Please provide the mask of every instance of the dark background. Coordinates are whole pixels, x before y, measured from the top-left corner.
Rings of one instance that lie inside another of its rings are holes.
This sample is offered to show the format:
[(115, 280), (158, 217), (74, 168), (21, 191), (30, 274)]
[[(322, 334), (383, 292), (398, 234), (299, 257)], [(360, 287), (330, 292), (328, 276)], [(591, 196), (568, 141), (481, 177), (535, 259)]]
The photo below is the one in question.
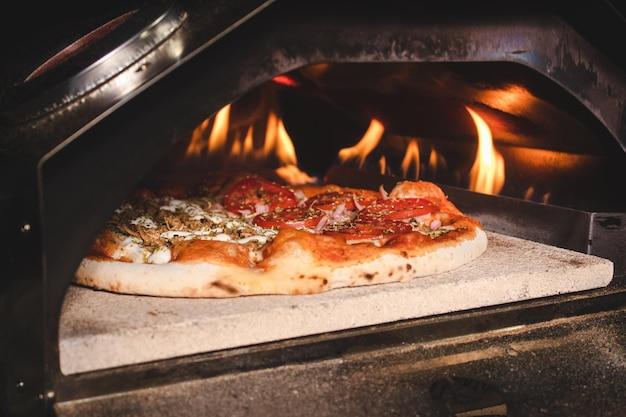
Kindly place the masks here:
[[(39, 2), (6, 0), (0, 9), (0, 52), (0, 103), (7, 87), (20, 82), (39, 65), (76, 39), (114, 18), (128, 11), (151, 5), (167, 5), (171, 1), (161, 0), (108, 0), (75, 2), (66, 0)], [(540, 1), (502, 0), (495, 2), (490, 0), (475, 2), (476, 6), (482, 9), (489, 9), (491, 3), (520, 3), (529, 8), (539, 8), (551, 10), (562, 16), (620, 66), (626, 69), (626, 0), (562, 0)], [(381, 7), (390, 8), (403, 2), (391, 0), (379, 1)], [(446, 1), (446, 9), (453, 13), (455, 1)], [(434, 3), (422, 2), (427, 8), (429, 4), (440, 4), (441, 0)], [(207, 2), (212, 0), (191, 0)]]

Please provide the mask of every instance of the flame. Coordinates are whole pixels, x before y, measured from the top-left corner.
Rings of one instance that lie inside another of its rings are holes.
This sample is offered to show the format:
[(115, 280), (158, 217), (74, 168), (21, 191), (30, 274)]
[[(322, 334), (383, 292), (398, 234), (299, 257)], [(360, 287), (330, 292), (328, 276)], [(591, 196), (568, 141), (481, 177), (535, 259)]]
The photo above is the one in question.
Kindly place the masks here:
[(534, 194), (535, 190), (533, 186), (531, 186), (525, 191), (523, 199), (528, 201), (531, 200)]
[(215, 120), (210, 134), (208, 140), (208, 149), (209, 153), (215, 152), (223, 147), (225, 143), (227, 138), (229, 121), (230, 109), (230, 104), (221, 109), (215, 116)]
[(551, 196), (551, 194), (552, 193), (548, 192), (544, 194), (541, 199), (543, 204), (548, 204), (550, 200)]
[[(295, 147), (281, 119), (272, 111), (268, 112), (265, 127), (265, 135), (261, 146), (260, 141), (255, 148), (255, 128), (263, 128), (263, 122), (255, 122), (246, 126), (234, 127), (230, 120), (231, 105), (227, 105), (210, 118), (205, 120), (193, 131), (191, 139), (186, 151), (186, 156), (198, 156), (206, 152), (210, 157), (228, 164), (245, 165), (247, 170), (256, 168), (265, 169), (272, 165), (280, 165), (274, 172), (291, 184), (302, 184), (315, 182), (317, 179), (300, 170), (297, 165), (297, 157)], [(230, 148), (226, 146), (229, 133), (233, 139)]]
[(242, 155), (242, 156), (244, 160), (250, 157), (250, 156), (253, 152), (253, 128), (254, 127), (250, 126), (247, 131), (246, 135), (243, 142)]
[(275, 173), (288, 183), (292, 185), (297, 185), (308, 184), (316, 182), (317, 178), (309, 176), (307, 173), (301, 170), (295, 165), (286, 165), (280, 167), (275, 170)]
[(359, 162), (359, 168), (362, 168), (367, 157), (380, 141), (384, 133), (384, 127), (381, 122), (375, 119), (372, 119), (368, 128), (359, 142), (355, 145), (351, 147), (341, 149), (338, 154), (339, 158), (342, 162), (353, 159), (357, 159)]
[(241, 153), (241, 143), (238, 137), (236, 137), (231, 147), (229, 155), (231, 159), (235, 159), (240, 157)]
[(204, 135), (209, 125), (209, 119), (205, 119), (199, 126), (194, 129), (191, 140), (186, 150), (186, 156), (195, 156), (200, 155), (205, 147)]
[[(263, 144), (262, 155), (265, 159), (274, 154), (282, 166), (275, 169), (275, 173), (290, 184), (295, 185), (314, 183), (317, 179), (308, 175), (307, 173), (299, 169), (297, 165), (297, 156), (294, 144), (285, 127), (281, 118), (277, 117), (274, 112), (269, 112), (266, 125), (266, 130)], [(252, 135), (249, 129), (250, 141), (252, 145)]]
[(403, 159), (401, 163), (401, 167), (404, 178), (407, 178), (411, 165), (414, 165), (414, 179), (419, 179), (420, 163), (419, 148), (417, 143), (415, 139), (411, 139), (408, 145)]
[[(219, 110), (215, 116), (204, 120), (199, 126), (194, 129), (191, 140), (185, 152), (187, 156), (198, 156), (202, 154), (205, 149), (212, 153), (222, 149), (226, 142), (228, 133), (230, 110), (230, 104)], [(211, 121), (214, 121), (206, 143), (205, 141), (205, 134), (209, 127)]]
[(478, 135), (478, 149), (475, 160), (470, 172), (470, 190), (488, 194), (498, 194), (503, 187), (505, 179), (505, 169), (504, 160), (501, 154), (494, 149), (492, 135), (488, 125), (475, 111), (466, 106), (467, 110), (475, 123)]
[(386, 158), (383, 154), (379, 160), (379, 165), (380, 173), (381, 175), (385, 175), (387, 170), (387, 165)]
[(283, 164), (290, 165), (297, 165), (297, 158), (294, 145), (285, 128), (283, 123), (280, 119), (278, 120), (277, 133), (276, 149), (275, 151), (278, 158)]
[(438, 155), (437, 151), (436, 151), (433, 146), (430, 151), (428, 162), (428, 166), (430, 171), (435, 171), (436, 173), (438, 166)]
[[(299, 185), (313, 183), (317, 181), (316, 177), (311, 177), (305, 172), (299, 169), (297, 165), (297, 157), (294, 145), (281, 119), (277, 117), (276, 128), (276, 139), (272, 142), (276, 144), (275, 149), (276, 156), (283, 165), (275, 170), (275, 173), (291, 185)], [(266, 143), (268, 143), (268, 138), (266, 137)], [(269, 127), (269, 118), (268, 125)]]
[(433, 146), (430, 150), (428, 161), (428, 171), (432, 176), (436, 175), (439, 170), (445, 171), (447, 168), (447, 163), (443, 155), (439, 154)]
[(264, 141), (263, 152), (263, 157), (268, 157), (275, 148), (277, 132), (278, 124), (278, 119), (276, 115), (271, 111), (268, 116)]

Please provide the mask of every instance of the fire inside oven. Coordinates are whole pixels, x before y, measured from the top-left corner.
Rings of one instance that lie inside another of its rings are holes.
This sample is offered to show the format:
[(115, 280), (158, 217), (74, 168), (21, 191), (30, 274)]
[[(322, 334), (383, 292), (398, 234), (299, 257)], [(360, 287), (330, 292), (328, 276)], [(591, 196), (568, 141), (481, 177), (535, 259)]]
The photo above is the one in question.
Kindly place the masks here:
[(487, 194), (502, 195), (534, 202), (586, 210), (609, 211), (624, 207), (626, 196), (615, 191), (616, 181), (626, 174), (614, 141), (593, 122), (593, 117), (564, 91), (539, 75), (519, 65), (506, 63), (334, 64), (321, 63), (304, 67), (276, 77), (252, 90), (201, 122), (189, 136), (159, 165), (150, 181), (186, 182), (202, 179), (209, 171), (252, 172), (289, 184), (326, 183), (374, 188), (394, 180), (425, 180)]

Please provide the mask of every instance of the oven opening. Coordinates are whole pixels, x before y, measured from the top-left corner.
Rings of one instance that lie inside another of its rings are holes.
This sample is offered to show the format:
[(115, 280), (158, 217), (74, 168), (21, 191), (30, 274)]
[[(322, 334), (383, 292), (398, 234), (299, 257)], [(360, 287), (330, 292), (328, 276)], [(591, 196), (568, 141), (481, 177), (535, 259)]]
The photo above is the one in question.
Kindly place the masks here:
[[(441, 184), (455, 203), (464, 203), (462, 196), (472, 195), (467, 207), (495, 206), (493, 198), (567, 210), (624, 210), (624, 195), (614, 191), (626, 175), (622, 152), (592, 114), (560, 87), (521, 65), (506, 63), (318, 64), (306, 66), (272, 78), (210, 115), (174, 145), (171, 151), (145, 179), (139, 188), (157, 189), (175, 197), (178, 192), (208, 179), (248, 172), (291, 185), (332, 183), (366, 188), (390, 187), (402, 180), (425, 180)], [(307, 326), (286, 323), (269, 338), (248, 326), (257, 319), (255, 298), (200, 300), (144, 297), (73, 288), (66, 297), (60, 330), (61, 371), (71, 374), (299, 336)], [(198, 325), (213, 329), (210, 338), (197, 329)], [(478, 218), (491, 230), (488, 216)], [(534, 220), (547, 218), (542, 211)], [(272, 305), (283, 302), (274, 296)], [(508, 213), (517, 222), (516, 211)]]
[(200, 180), (212, 171), (253, 172), (287, 184), (325, 183), (372, 188), (402, 180), (425, 180), (478, 193), (505, 196), (537, 203), (590, 211), (621, 211), (625, 207), (626, 195), (615, 191), (626, 174), (623, 153), (593, 115), (559, 86), (524, 66), (510, 63), (321, 64), (307, 66), (276, 77), (252, 90), (201, 122), (157, 168), (147, 184), (167, 182), (172, 184)]

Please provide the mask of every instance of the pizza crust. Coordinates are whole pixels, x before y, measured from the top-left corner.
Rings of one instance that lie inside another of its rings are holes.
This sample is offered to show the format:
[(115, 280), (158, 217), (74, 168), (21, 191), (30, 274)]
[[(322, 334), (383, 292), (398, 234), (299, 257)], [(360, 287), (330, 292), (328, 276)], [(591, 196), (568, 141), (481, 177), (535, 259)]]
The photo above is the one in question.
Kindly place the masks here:
[(237, 265), (219, 264), (198, 260), (191, 262), (174, 262), (159, 265), (116, 261), (102, 257), (87, 257), (81, 263), (76, 274), (75, 283), (99, 289), (122, 293), (172, 297), (214, 297), (219, 298), (265, 294), (311, 294), (344, 287), (407, 281), (414, 278), (450, 271), (480, 256), (487, 248), (487, 235), (478, 227), (473, 227), (453, 240), (427, 246), (415, 252), (391, 248), (383, 251), (368, 244), (350, 245), (355, 247), (365, 245), (372, 246), (372, 251), (368, 248), (365, 252), (377, 253), (376, 257), (357, 256), (339, 260), (328, 258), (321, 259), (307, 245), (299, 244), (297, 239), (290, 241), (288, 246), (277, 250), (257, 269)]

